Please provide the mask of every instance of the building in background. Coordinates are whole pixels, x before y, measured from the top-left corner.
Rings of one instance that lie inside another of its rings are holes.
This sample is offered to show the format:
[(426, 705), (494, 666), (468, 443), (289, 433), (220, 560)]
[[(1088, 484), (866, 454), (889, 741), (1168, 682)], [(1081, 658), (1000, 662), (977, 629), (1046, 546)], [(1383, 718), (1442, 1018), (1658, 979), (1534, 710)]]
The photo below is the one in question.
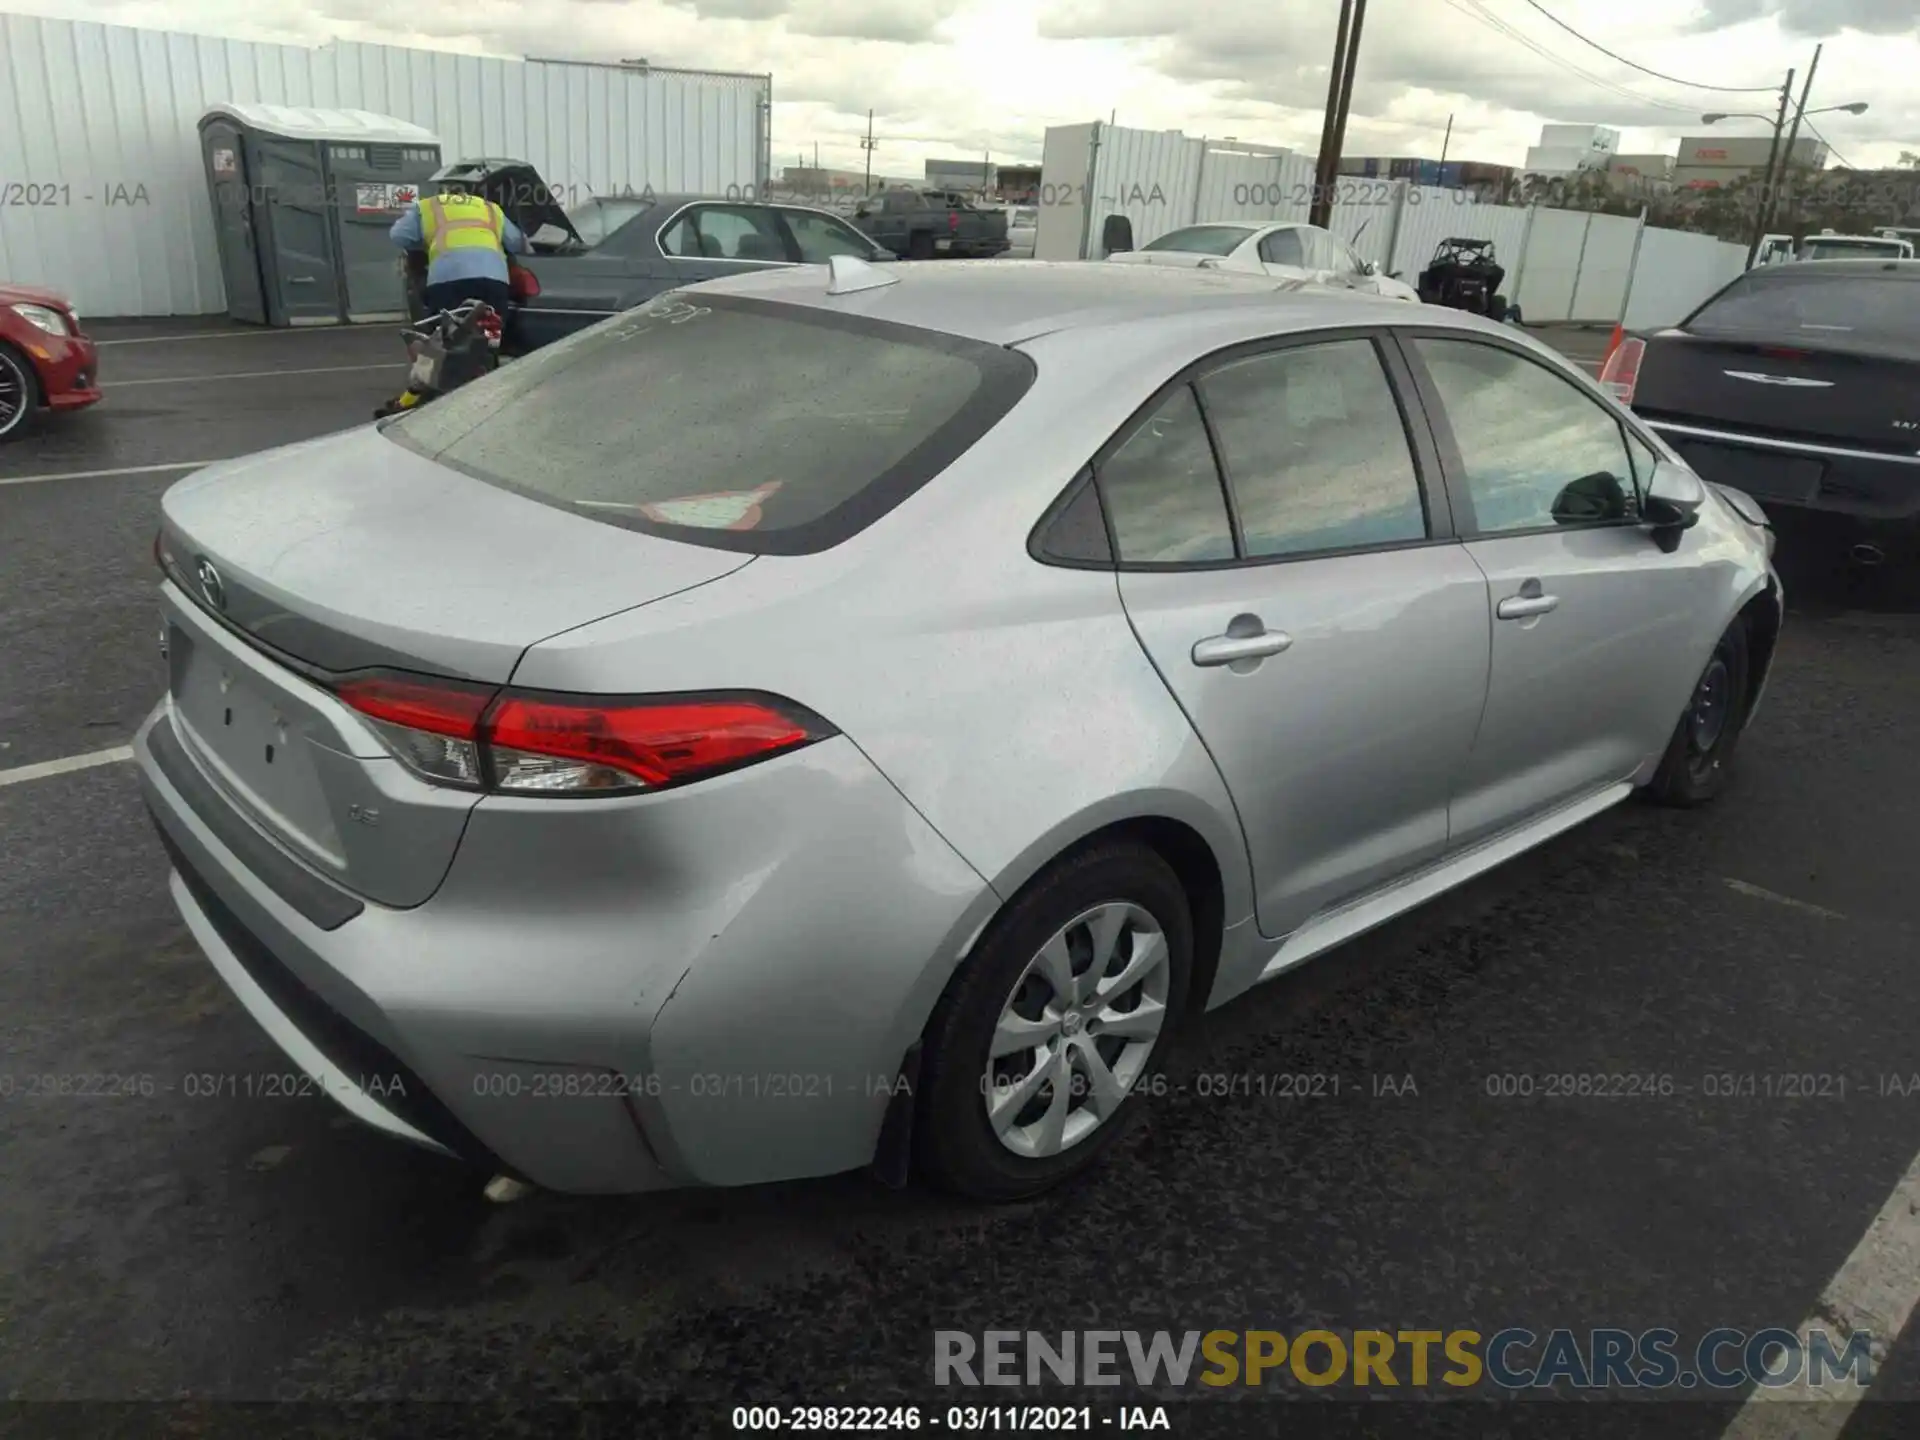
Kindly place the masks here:
[(995, 187), (996, 171), (989, 158), (983, 156), (969, 160), (943, 159), (929, 159), (924, 162), (924, 180), (928, 189), (959, 191), (971, 193), (989, 191)]
[(823, 195), (834, 197), (857, 197), (868, 191), (916, 184), (914, 180), (877, 174), (868, 177), (864, 171), (801, 165), (783, 167), (778, 188), (796, 196)]
[(1647, 194), (1662, 193), (1672, 187), (1676, 163), (1675, 156), (1662, 153), (1615, 154), (1610, 158), (1606, 172), (1609, 184), (1615, 189), (1628, 194)]
[[(1682, 139), (1673, 177), (1677, 189), (1711, 189), (1761, 176), (1765, 170), (1773, 142), (1771, 136), (1701, 136)], [(1825, 143), (1804, 135), (1795, 141), (1790, 162), (1797, 167), (1818, 170), (1824, 168), (1829, 152)]]
[(1542, 127), (1540, 142), (1529, 148), (1523, 168), (1526, 174), (1549, 177), (1570, 176), (1582, 171), (1604, 171), (1618, 148), (1621, 136), (1618, 130), (1603, 126), (1550, 124)]
[(1033, 203), (1038, 197), (1041, 184), (1041, 167), (1037, 165), (1007, 165), (996, 167), (996, 179), (999, 196), (1009, 203)]
[(1474, 161), (1442, 161), (1412, 157), (1345, 157), (1340, 161), (1339, 174), (1354, 177), (1403, 179), (1417, 185), (1471, 190), (1489, 196), (1501, 195), (1518, 174), (1513, 167)]

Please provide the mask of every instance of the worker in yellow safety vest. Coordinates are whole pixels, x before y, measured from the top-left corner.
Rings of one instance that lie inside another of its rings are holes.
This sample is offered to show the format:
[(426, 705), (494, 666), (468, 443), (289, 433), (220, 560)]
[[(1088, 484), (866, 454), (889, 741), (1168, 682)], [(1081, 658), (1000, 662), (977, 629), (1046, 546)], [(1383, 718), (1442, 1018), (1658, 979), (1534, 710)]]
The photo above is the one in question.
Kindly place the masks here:
[(427, 313), (437, 313), (469, 300), (483, 301), (504, 315), (510, 298), (507, 253), (528, 254), (528, 241), (498, 205), (457, 185), (449, 185), (439, 194), (416, 201), (389, 230), (392, 241), (403, 250), (424, 251), (428, 264), (424, 297)]

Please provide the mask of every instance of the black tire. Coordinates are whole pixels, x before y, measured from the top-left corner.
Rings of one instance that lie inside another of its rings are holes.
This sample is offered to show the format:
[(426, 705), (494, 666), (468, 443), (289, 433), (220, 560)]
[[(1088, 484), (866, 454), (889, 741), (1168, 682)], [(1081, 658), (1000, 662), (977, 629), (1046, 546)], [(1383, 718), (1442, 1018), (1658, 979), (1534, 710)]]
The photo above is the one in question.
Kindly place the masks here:
[(1745, 617), (1737, 617), (1717, 643), (1645, 795), (1655, 803), (1678, 808), (1694, 808), (1710, 803), (1726, 786), (1734, 753), (1746, 725), (1751, 655)]
[(1497, 294), (1489, 300), (1488, 318), (1497, 323), (1503, 323), (1508, 315), (1508, 305), (1505, 297)]
[[(1008, 1202), (1037, 1195), (1090, 1168), (1138, 1115), (1145, 1079), (1163, 1072), (1185, 1014), (1193, 955), (1192, 921), (1187, 896), (1172, 868), (1153, 850), (1134, 843), (1112, 843), (1068, 857), (1037, 877), (995, 920), (939, 1001), (926, 1030), (915, 1132), (916, 1158), (922, 1175), (937, 1187), (977, 1199)], [(1031, 961), (1061, 928), (1094, 906), (1124, 900), (1146, 911), (1166, 937), (1169, 960), (1163, 1024), (1146, 1063), (1117, 1109), (1089, 1135), (1050, 1157), (1019, 1156), (1000, 1142), (989, 1122), (986, 1101), (990, 1038)]]
[(935, 253), (935, 244), (933, 234), (927, 230), (911, 233), (909, 240), (907, 258), (911, 260), (931, 260)]
[(37, 373), (32, 365), (12, 347), (0, 341), (0, 444), (20, 439), (34, 429), (38, 422), (41, 397)]

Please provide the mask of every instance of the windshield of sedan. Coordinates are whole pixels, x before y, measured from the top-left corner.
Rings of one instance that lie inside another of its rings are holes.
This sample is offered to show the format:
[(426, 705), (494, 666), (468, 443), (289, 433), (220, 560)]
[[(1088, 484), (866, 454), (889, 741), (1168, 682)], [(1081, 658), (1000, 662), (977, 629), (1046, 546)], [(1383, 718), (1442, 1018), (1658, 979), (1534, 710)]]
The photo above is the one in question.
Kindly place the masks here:
[(652, 205), (650, 200), (617, 198), (598, 198), (590, 200), (567, 212), (568, 217), (584, 244), (589, 247), (596, 246)]
[(1171, 251), (1225, 256), (1244, 243), (1252, 232), (1252, 227), (1232, 225), (1203, 225), (1179, 229), (1157, 238), (1141, 247), (1144, 251)]
[(866, 526), (946, 467), (996, 424), (1032, 381), (1032, 362), (1012, 350), (934, 332), (796, 306), (675, 291), (521, 359), (383, 427), (385, 436), (464, 474), (604, 522), (722, 548), (759, 553), (802, 553), (829, 547)]

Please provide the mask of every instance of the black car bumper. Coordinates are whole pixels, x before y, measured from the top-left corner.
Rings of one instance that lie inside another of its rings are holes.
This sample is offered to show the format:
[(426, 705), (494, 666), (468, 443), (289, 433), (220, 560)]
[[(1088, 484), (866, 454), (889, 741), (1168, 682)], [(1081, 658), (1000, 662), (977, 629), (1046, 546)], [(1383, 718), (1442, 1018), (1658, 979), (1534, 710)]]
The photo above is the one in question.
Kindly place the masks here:
[(1920, 560), (1920, 455), (1866, 450), (1700, 426), (1649, 415), (1643, 417), (1705, 480), (1738, 488), (1756, 499), (1770, 516), (1811, 542), (1846, 547), (1871, 546), (1887, 559)]

